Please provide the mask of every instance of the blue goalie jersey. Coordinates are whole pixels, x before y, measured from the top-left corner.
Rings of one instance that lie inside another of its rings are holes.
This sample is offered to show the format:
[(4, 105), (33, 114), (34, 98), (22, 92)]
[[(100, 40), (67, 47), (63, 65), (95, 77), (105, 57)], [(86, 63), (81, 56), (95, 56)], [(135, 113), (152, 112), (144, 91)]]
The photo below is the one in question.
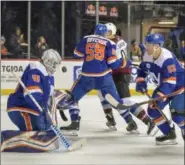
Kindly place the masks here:
[(77, 46), (74, 51), (74, 57), (79, 58), (83, 58), (84, 60), (83, 66), (82, 67), (82, 71), (81, 75), (85, 76), (96, 77), (103, 76), (111, 72), (113, 68), (114, 69), (120, 67), (120, 66), (125, 67), (126, 63), (125, 60), (123, 63), (122, 59), (117, 59), (116, 52), (116, 46), (115, 42), (98, 35), (88, 35), (83, 38)]
[[(44, 111), (45, 109), (46, 111), (49, 98), (49, 96), (53, 94), (54, 88), (54, 78), (53, 76), (49, 76), (44, 66), (39, 62), (33, 62), (35, 63), (30, 63), (26, 68), (21, 78), (22, 82), (24, 83), (26, 87), (35, 99), (43, 109)], [(10, 94), (10, 95), (8, 99), (7, 110), (9, 112), (17, 111), (26, 112), (38, 116), (41, 112), (40, 111), (33, 102), (30, 98), (28, 94), (22, 87), (19, 83), (14, 93)]]

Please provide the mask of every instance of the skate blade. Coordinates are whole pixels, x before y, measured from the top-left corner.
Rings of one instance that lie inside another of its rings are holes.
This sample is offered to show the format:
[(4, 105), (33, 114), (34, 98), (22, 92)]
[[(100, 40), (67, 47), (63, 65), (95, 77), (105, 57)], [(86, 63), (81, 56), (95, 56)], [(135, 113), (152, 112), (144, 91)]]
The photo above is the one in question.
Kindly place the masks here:
[(159, 130), (157, 126), (156, 125), (153, 129), (148, 135), (153, 136), (155, 136), (158, 132)]
[(78, 136), (78, 131), (73, 131), (61, 130), (62, 134), (65, 136)]
[(137, 130), (133, 130), (132, 131), (128, 131), (127, 130), (128, 134), (134, 135), (137, 135), (141, 133)]
[(107, 126), (109, 129), (109, 131), (117, 131), (117, 128), (114, 126)]
[(179, 143), (175, 140), (165, 140), (167, 141), (160, 142), (156, 141), (156, 145), (177, 145)]

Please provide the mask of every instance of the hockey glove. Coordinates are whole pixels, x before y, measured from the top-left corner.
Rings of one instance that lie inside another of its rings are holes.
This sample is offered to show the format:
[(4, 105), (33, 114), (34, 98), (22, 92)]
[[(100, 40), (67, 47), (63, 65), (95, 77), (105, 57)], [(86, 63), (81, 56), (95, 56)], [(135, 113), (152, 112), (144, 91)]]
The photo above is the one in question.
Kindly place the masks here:
[(147, 92), (147, 85), (144, 79), (145, 78), (139, 77), (136, 79), (136, 91), (139, 92), (143, 93)]
[(69, 105), (71, 105), (75, 102), (74, 99), (73, 95), (68, 91), (66, 89), (66, 92), (65, 97), (61, 100), (59, 102), (57, 106), (58, 109), (64, 109), (62, 110), (67, 109), (71, 106)]

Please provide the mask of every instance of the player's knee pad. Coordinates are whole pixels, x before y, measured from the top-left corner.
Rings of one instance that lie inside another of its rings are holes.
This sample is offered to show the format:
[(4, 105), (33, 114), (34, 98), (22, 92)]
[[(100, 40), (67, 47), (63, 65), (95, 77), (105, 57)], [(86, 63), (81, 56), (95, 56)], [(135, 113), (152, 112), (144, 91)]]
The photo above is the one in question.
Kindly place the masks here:
[(12, 131), (2, 131), (1, 134), (2, 139), (1, 144), (1, 151), (4, 152), (19, 152), (30, 153), (37, 152), (35, 153), (42, 152), (50, 152), (55, 150), (59, 148), (59, 142), (58, 138), (52, 130), (48, 130), (50, 131), (41, 131), (43, 132), (35, 131)]

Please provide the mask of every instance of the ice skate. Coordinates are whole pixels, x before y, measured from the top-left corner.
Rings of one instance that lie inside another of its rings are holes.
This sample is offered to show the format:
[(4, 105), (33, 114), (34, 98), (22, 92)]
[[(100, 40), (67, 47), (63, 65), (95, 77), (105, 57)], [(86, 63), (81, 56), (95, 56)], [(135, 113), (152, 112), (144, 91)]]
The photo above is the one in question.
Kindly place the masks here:
[(155, 136), (159, 130), (158, 128), (152, 120), (150, 120), (147, 125), (148, 127), (147, 134), (153, 136)]
[(176, 145), (177, 144), (176, 137), (175, 128), (173, 127), (171, 131), (166, 135), (161, 135), (163, 136), (156, 137), (156, 145)]
[(107, 113), (106, 116), (107, 120), (106, 124), (109, 129), (113, 131), (117, 130), (116, 126), (115, 128), (116, 123), (114, 117), (112, 113)]
[(138, 128), (136, 122), (134, 120), (130, 120), (126, 128), (127, 131), (134, 134), (139, 134), (139, 131), (136, 129)]
[(80, 121), (81, 117), (78, 118), (80, 119), (76, 121), (72, 121), (70, 125), (66, 127), (60, 127), (60, 130), (65, 134), (63, 135), (70, 136), (78, 136), (78, 132), (80, 128)]

